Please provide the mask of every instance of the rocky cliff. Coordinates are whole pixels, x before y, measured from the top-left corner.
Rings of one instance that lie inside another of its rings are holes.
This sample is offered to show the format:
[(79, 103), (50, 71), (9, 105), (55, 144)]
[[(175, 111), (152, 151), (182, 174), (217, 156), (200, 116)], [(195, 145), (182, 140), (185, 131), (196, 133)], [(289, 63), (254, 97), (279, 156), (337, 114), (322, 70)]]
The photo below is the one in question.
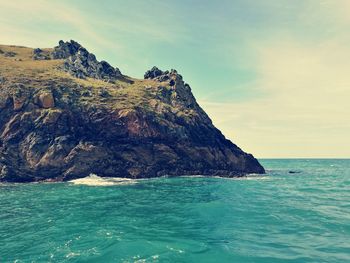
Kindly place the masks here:
[(0, 46), (0, 181), (20, 182), (43, 181), (60, 181), (87, 176), (92, 173), (107, 177), (120, 177), (139, 178), (163, 176), (194, 175), (240, 176), (249, 173), (264, 173), (264, 169), (252, 155), (246, 153), (224, 137), (220, 131), (214, 127), (210, 119), (198, 104), (192, 94), (190, 86), (184, 82), (182, 76), (175, 70), (163, 71), (155, 67), (146, 72), (143, 80), (135, 79), (122, 75), (120, 70), (103, 61), (99, 62), (96, 57), (75, 41), (66, 42), (60, 41), (58, 46), (52, 49), (33, 49), (15, 46)]

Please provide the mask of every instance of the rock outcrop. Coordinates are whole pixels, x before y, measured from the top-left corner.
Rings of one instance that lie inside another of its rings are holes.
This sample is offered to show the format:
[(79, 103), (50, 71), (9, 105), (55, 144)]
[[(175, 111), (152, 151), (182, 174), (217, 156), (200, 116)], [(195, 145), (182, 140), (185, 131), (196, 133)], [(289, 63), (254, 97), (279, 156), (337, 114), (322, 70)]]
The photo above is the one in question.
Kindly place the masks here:
[(60, 40), (58, 46), (54, 47), (54, 49), (51, 54), (53, 59), (66, 59), (70, 57), (71, 56), (75, 55), (82, 46), (77, 42), (72, 40), (69, 42), (65, 42), (62, 40)]
[(33, 59), (36, 60), (50, 60), (51, 58), (50, 53), (39, 48), (37, 48), (33, 50)]
[(105, 61), (98, 62), (95, 55), (90, 53), (83, 47), (78, 43), (72, 40), (69, 42), (64, 42), (59, 40), (59, 45), (55, 47), (52, 53), (52, 59), (65, 59), (63, 69), (75, 77), (84, 79), (88, 77), (113, 82), (122, 76), (120, 70), (117, 68), (113, 68), (110, 64)]
[(4, 56), (7, 57), (14, 57), (18, 54), (17, 53), (10, 51), (8, 52), (4, 52)]
[[(0, 73), (4, 81), (0, 83), (0, 181), (16, 182), (49, 181), (63, 181), (87, 176), (92, 173), (107, 177), (147, 178), (161, 176), (194, 175), (241, 176), (248, 173), (264, 173), (264, 169), (252, 155), (246, 153), (224, 137), (220, 131), (214, 127), (211, 120), (195, 100), (190, 87), (176, 70), (162, 71), (155, 67), (146, 72), (144, 80), (131, 79), (115, 71), (111, 71), (76, 42), (61, 42), (50, 54), (50, 60), (44, 59), (33, 60), (30, 54), (42, 53), (31, 49), (21, 50), (21, 54), (29, 54), (19, 58), (24, 61), (29, 58), (35, 63), (35, 70), (27, 63), (13, 61), (22, 73), (17, 76), (17, 71), (9, 72), (1, 59), (9, 59), (0, 55)], [(95, 77), (94, 83), (86, 79), (82, 82), (76, 77)], [(70, 74), (56, 75), (57, 69), (64, 70)], [(16, 48), (2, 47), (7, 52), (16, 52)], [(67, 69), (67, 63), (73, 68)]]
[[(199, 106), (196, 101), (191, 91), (189, 84), (185, 83), (182, 77), (174, 68), (169, 71), (163, 71), (154, 66), (152, 69), (147, 71), (144, 75), (144, 79), (151, 79), (156, 81), (165, 83), (169, 87), (172, 92), (167, 94), (163, 94), (163, 98), (170, 102), (172, 106), (177, 107), (183, 107), (188, 109), (192, 108), (200, 112), (203, 116), (207, 116), (203, 110)], [(206, 119), (210, 122), (210, 119), (207, 117)]]

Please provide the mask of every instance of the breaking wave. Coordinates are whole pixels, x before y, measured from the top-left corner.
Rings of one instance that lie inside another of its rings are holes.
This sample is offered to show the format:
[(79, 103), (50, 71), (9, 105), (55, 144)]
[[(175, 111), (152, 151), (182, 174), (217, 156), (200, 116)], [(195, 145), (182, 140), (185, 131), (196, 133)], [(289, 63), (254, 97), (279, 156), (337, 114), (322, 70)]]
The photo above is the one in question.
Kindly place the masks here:
[(107, 186), (124, 185), (128, 185), (137, 183), (136, 180), (131, 179), (127, 178), (111, 177), (100, 177), (95, 174), (90, 174), (88, 177), (76, 179), (69, 181), (69, 183), (71, 183), (75, 185), (79, 185), (98, 186)]

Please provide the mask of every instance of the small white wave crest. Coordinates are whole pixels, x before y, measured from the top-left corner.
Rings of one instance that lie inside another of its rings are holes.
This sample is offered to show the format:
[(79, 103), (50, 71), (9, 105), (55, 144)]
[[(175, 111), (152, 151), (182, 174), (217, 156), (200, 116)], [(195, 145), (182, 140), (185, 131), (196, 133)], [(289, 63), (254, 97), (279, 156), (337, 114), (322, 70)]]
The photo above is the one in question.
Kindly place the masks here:
[(270, 176), (258, 174), (248, 174), (248, 175), (241, 177), (236, 178), (239, 180), (271, 180), (272, 178)]
[(271, 177), (265, 174), (246, 174), (248, 175), (240, 176), (236, 176), (230, 177), (224, 176), (220, 176), (198, 175), (183, 175), (179, 177), (188, 178), (211, 178), (227, 180), (270, 180), (271, 178)]
[(126, 185), (135, 184), (136, 180), (131, 179), (127, 178), (111, 177), (100, 177), (95, 174), (90, 174), (90, 175), (84, 178), (75, 179), (70, 181), (69, 182), (76, 185), (80, 185), (97, 186), (109, 186), (122, 185)]

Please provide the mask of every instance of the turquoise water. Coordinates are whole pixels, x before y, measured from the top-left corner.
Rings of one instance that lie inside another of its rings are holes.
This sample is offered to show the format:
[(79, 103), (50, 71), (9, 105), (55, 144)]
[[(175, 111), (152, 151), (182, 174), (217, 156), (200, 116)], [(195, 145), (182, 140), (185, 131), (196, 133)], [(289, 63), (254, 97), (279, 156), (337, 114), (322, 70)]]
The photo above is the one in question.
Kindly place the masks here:
[[(350, 160), (261, 160), (268, 172), (267, 176), (257, 177), (252, 176), (245, 179), (230, 179), (199, 177), (163, 178), (138, 181), (127, 181), (120, 184), (111, 180), (105, 187), (99, 179), (95, 186), (67, 183), (0, 185), (0, 262), (259, 262), (273, 263), (278, 262), (350, 262)], [(298, 172), (291, 175), (290, 170)]]

